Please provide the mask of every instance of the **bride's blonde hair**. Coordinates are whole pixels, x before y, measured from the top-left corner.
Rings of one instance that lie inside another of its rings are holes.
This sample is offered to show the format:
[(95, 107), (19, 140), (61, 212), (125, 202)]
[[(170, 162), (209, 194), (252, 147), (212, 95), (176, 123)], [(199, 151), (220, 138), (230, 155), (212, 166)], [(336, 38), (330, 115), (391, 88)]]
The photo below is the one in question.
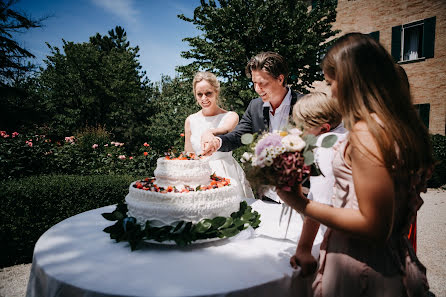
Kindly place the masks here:
[[(414, 174), (431, 167), (433, 163), (432, 152), (429, 134), (419, 117), (412, 103), (409, 85), (401, 77), (392, 58), (382, 45), (369, 36), (359, 33), (349, 33), (339, 38), (325, 56), (321, 66), (325, 75), (337, 82), (337, 97), (340, 109), (346, 128), (351, 130), (355, 123), (359, 121), (365, 121), (370, 131), (374, 137), (383, 156), (384, 163), (393, 177), (407, 181)], [(382, 122), (378, 122), (373, 114)]]
[(193, 93), (195, 98), (196, 94), (196, 84), (204, 80), (205, 80), (213, 87), (216, 92), (217, 96), (217, 104), (219, 104), (220, 86), (220, 84), (217, 78), (214, 74), (210, 72), (205, 71), (203, 72), (197, 72), (194, 77), (193, 82)]

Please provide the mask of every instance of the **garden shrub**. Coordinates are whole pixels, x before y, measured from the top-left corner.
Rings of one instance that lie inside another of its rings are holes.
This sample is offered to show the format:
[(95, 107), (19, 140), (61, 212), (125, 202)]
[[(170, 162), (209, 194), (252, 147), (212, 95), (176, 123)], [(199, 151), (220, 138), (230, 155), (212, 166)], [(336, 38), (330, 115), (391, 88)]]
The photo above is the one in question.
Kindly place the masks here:
[(108, 143), (112, 141), (111, 133), (106, 130), (103, 126), (91, 127), (88, 126), (76, 133), (77, 144), (79, 145), (81, 150), (85, 152), (90, 152), (92, 148), (95, 144), (99, 147), (103, 146)]
[(132, 153), (127, 152), (123, 142), (108, 141), (107, 132), (101, 128), (90, 128), (81, 133), (77, 134), (79, 138), (74, 136), (66, 137), (62, 143), (52, 141), (43, 135), (26, 135), (15, 132), (10, 135), (5, 131), (1, 131), (0, 142), (0, 179), (20, 178), (32, 175), (49, 174), (71, 174), (80, 175), (103, 174), (122, 174), (151, 175), (156, 165), (156, 159), (160, 156), (152, 148), (150, 144), (146, 142), (134, 148)]
[(115, 175), (83, 176), (62, 175), (36, 176), (18, 179), (0, 181), (0, 242), (1, 246), (0, 261), (0, 267), (4, 267), (22, 263), (30, 263), (32, 259), (33, 249), (39, 237), (53, 225), (69, 217), (85, 211), (124, 201), (130, 183), (145, 176)]
[(446, 136), (441, 135), (436, 133), (435, 135), (431, 135), (431, 139), (432, 143), (434, 159), (438, 162), (434, 170), (433, 174), (431, 178), (428, 182), (428, 188), (437, 188), (442, 186), (446, 184)]
[(51, 172), (51, 157), (54, 145), (44, 135), (25, 135), (14, 132), (9, 134), (4, 131), (0, 131), (0, 179), (12, 178), (36, 174), (46, 174)]

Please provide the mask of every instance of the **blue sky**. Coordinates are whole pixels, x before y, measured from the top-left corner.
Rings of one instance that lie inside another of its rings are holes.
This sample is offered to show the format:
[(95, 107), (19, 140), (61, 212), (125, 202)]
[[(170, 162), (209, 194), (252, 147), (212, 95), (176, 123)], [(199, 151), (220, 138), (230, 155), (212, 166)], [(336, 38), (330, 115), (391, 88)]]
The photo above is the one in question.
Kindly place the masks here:
[(28, 30), (24, 33), (14, 35), (15, 39), (24, 47), (37, 57), (33, 60), (34, 64), (44, 66), (43, 60), (50, 52), (45, 42), (62, 49), (62, 40), (77, 42), (88, 42), (89, 38), (97, 33), (107, 35), (109, 31), (119, 25), (125, 29), (131, 46), (140, 46), (140, 56), (139, 60), (149, 79), (153, 82), (159, 81), (162, 74), (175, 76), (175, 66), (188, 64), (190, 62), (180, 57), (180, 53), (189, 49), (188, 44), (181, 40), (186, 37), (193, 37), (200, 34), (193, 24), (178, 19), (177, 15), (182, 13), (188, 17), (192, 17), (194, 9), (200, 4), (200, 0), (70, 0), (66, 1), (54, 0), (19, 0), (12, 8), (36, 19), (41, 17), (50, 16), (43, 23), (43, 27)]

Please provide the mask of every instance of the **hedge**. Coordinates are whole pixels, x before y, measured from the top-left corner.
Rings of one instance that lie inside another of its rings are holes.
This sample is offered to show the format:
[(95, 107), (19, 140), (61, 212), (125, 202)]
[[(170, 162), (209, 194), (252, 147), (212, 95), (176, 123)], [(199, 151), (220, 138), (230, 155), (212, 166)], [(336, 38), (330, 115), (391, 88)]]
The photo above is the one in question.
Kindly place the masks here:
[(88, 210), (114, 204), (123, 201), (128, 191), (129, 184), (140, 177), (125, 175), (108, 175), (86, 176), (62, 175), (54, 175), (52, 176), (36, 176), (18, 179), (0, 181), (0, 242), (1, 246), (0, 261), (0, 267), (4, 267), (18, 264), (31, 262), (35, 244), (41, 235), (52, 226), (69, 217)]
[(436, 134), (431, 136), (432, 145), (433, 151), (433, 155), (434, 159), (438, 162), (435, 167), (433, 174), (431, 178), (428, 182), (428, 188), (437, 188), (442, 186), (446, 184), (446, 136), (440, 135), (441, 134)]

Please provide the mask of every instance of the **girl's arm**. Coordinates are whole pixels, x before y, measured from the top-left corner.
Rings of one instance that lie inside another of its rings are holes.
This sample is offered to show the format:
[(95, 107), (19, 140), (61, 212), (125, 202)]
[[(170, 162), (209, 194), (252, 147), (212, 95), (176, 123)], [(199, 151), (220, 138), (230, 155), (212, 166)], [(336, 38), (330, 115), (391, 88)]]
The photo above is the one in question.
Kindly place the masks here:
[(305, 217), (300, 238), (296, 250), (295, 254), (290, 258), (290, 265), (296, 269), (299, 265), (301, 268), (301, 275), (304, 277), (312, 274), (316, 271), (317, 267), (317, 262), (311, 253), (314, 241), (320, 226), (319, 222), (315, 221), (309, 217)]
[(296, 210), (333, 229), (340, 230), (367, 239), (384, 242), (388, 237), (391, 231), (393, 222), (394, 202), (394, 188), (393, 181), (388, 171), (383, 164), (382, 160), (382, 156), (373, 137), (366, 127), (364, 123), (357, 123), (351, 133), (350, 142), (350, 146), (345, 156), (346, 161), (351, 164), (356, 197), (358, 201), (359, 210), (344, 208), (335, 208), (306, 199), (299, 190), (295, 193), (279, 191), (279, 195)]
[(191, 137), (190, 120), (188, 116), (185, 121), (185, 143), (184, 148), (185, 152), (194, 152), (194, 150), (193, 150), (190, 138)]

